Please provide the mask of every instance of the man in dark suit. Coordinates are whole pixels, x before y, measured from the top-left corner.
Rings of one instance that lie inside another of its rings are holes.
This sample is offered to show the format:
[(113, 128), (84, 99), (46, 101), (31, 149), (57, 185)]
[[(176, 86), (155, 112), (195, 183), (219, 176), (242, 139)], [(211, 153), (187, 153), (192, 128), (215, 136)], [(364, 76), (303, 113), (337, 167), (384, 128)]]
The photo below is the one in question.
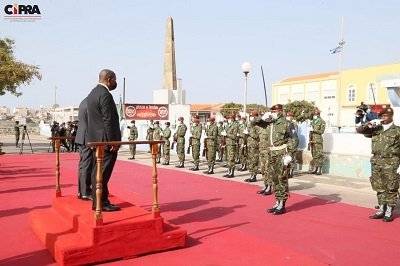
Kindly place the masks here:
[[(118, 113), (113, 97), (110, 92), (117, 87), (116, 74), (112, 71), (104, 68), (99, 75), (99, 84), (91, 91), (87, 97), (87, 109), (88, 119), (87, 142), (100, 142), (121, 141), (121, 136)], [(102, 203), (102, 211), (116, 211), (121, 209), (118, 206), (111, 204), (108, 198), (109, 193), (108, 188), (108, 183), (112, 173), (115, 162), (116, 162), (119, 146), (110, 146), (105, 147), (102, 174), (103, 178)], [(96, 180), (96, 175), (97, 169), (95, 151), (93, 151), (93, 155), (92, 184), (95, 188)], [(93, 205), (92, 209), (95, 209), (96, 203), (96, 196), (95, 189), (93, 189)]]
[(93, 200), (92, 196), (91, 181), (91, 176), (93, 164), (93, 154), (92, 149), (86, 146), (87, 140), (87, 125), (88, 121), (87, 112), (87, 100), (86, 98), (80, 103), (79, 108), (78, 116), (79, 120), (78, 129), (76, 134), (75, 143), (79, 146), (79, 150), (80, 158), (78, 172), (78, 197), (83, 200)]

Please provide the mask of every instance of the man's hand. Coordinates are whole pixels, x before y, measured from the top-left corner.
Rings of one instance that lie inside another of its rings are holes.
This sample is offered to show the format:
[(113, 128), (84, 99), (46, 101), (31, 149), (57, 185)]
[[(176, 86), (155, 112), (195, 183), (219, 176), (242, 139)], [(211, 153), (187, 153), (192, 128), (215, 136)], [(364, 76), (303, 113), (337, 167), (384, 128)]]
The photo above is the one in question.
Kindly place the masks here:
[(120, 145), (114, 145), (116, 146), (111, 146), (110, 152), (118, 152), (118, 151), (120, 147)]
[(263, 121), (270, 119), (272, 115), (271, 112), (267, 112), (262, 116), (262, 120), (265, 120)]

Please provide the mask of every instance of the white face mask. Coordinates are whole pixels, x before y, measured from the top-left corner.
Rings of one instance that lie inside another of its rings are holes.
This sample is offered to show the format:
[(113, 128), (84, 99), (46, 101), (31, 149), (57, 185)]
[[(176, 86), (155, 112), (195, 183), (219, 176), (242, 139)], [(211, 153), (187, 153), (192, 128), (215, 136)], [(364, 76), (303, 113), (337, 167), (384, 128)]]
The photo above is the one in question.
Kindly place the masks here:
[(233, 122), (232, 121), (230, 118), (228, 121), (228, 124)]
[(317, 114), (316, 116), (315, 114), (313, 117), (314, 120), (318, 118)]
[(254, 121), (254, 117), (250, 117), (249, 119), (251, 122)]
[(291, 121), (291, 119), (288, 115), (286, 118), (287, 121)]
[(276, 120), (278, 117), (278, 113), (274, 112), (271, 114), (272, 118), (272, 119)]

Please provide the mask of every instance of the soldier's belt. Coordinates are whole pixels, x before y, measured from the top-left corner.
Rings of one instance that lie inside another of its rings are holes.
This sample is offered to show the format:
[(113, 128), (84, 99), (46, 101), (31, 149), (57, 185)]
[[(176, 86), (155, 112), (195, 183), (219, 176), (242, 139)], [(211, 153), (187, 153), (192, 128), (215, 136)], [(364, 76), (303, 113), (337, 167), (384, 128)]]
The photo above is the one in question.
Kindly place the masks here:
[(282, 150), (287, 148), (287, 144), (282, 144), (284, 145), (269, 147), (270, 152), (271, 151), (277, 151)]

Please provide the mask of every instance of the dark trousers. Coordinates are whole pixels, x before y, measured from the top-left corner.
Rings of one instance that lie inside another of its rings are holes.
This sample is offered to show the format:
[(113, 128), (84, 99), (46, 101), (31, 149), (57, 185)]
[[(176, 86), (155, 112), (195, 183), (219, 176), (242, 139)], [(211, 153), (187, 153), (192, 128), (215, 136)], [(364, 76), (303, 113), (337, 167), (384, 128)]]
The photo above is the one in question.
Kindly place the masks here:
[(93, 153), (92, 149), (83, 145), (79, 145), (79, 150), (80, 158), (78, 172), (78, 195), (85, 196), (91, 195), (92, 193), (91, 185), (92, 183), (91, 179), (93, 164)]
[[(109, 204), (110, 202), (108, 198), (109, 193), (108, 189), (108, 185), (117, 157), (118, 153), (116, 152), (111, 152), (105, 149), (104, 153), (102, 169), (102, 175), (103, 179), (102, 186), (102, 206)], [(92, 191), (93, 199), (93, 207), (96, 207), (96, 185), (97, 165), (96, 152), (97, 151), (93, 150), (93, 166), (91, 178), (92, 182), (92, 187), (93, 187)]]

